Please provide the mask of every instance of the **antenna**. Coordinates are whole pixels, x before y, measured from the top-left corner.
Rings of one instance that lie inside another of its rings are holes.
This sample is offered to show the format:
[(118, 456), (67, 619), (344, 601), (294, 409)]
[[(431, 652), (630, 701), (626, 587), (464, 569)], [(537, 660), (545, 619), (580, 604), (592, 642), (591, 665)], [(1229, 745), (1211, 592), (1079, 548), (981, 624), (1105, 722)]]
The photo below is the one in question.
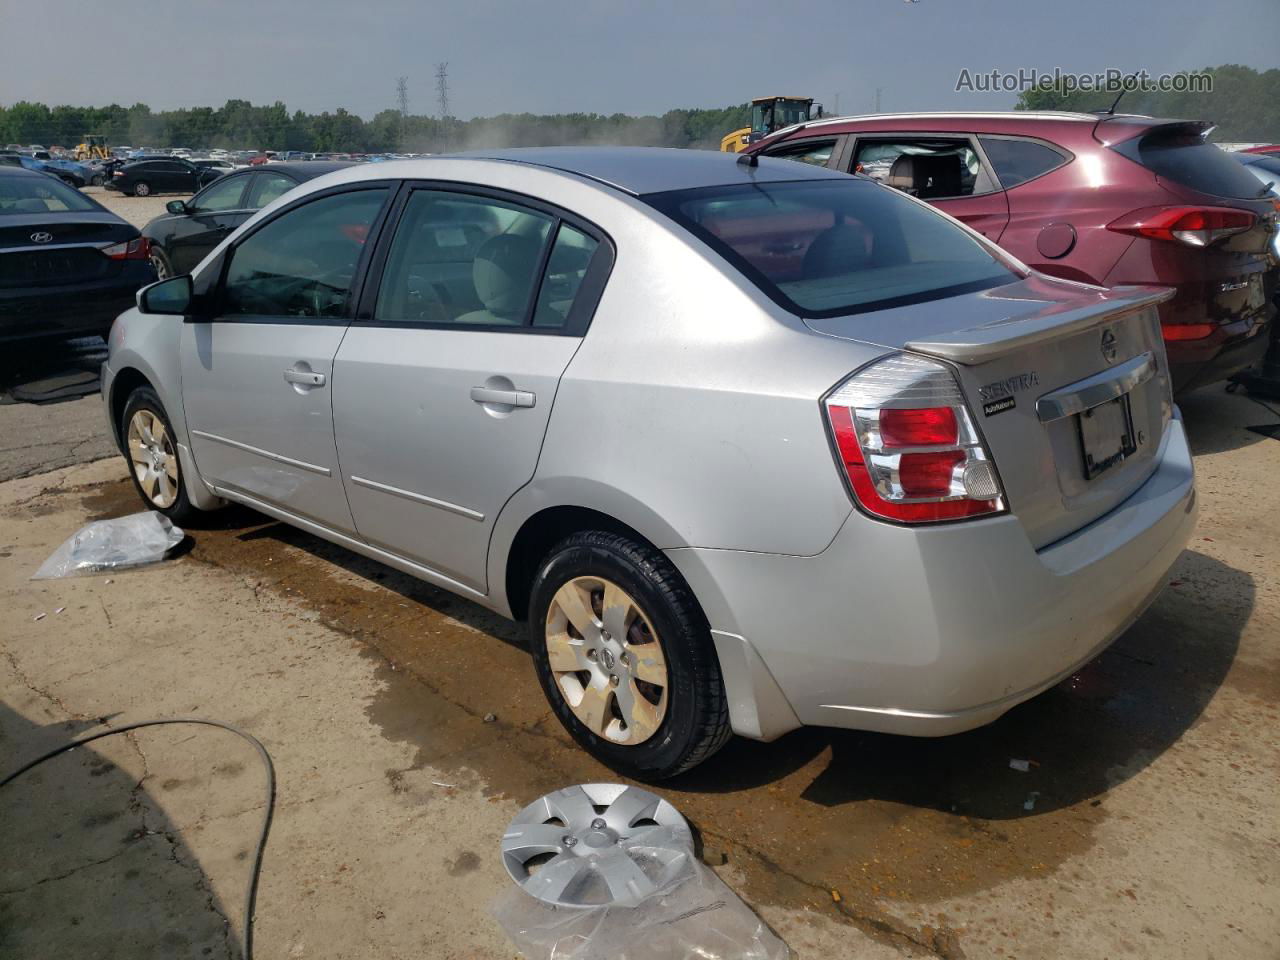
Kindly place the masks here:
[(437, 90), (437, 95), (440, 117), (442, 121), (446, 121), (450, 115), (449, 110), (448, 62), (438, 63), (435, 74)]
[[(1102, 111), (1103, 115), (1114, 116), (1117, 106), (1128, 91), (1128, 88), (1122, 80), (1120, 91), (1110, 106), (1106, 111)], [(1136, 72), (1130, 75), (1130, 79), (1136, 79), (1138, 75)]]
[(399, 114), (398, 146), (404, 147), (406, 121), (408, 114), (408, 105), (407, 76), (399, 76), (396, 81), (396, 96)]

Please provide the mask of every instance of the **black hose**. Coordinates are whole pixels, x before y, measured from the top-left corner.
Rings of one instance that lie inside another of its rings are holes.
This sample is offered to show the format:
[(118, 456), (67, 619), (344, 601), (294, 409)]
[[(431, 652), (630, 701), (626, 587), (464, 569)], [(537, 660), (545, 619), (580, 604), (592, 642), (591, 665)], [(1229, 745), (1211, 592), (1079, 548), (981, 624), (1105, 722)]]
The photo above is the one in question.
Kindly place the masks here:
[(245, 897), (243, 928), (241, 938), (241, 951), (243, 960), (252, 960), (252, 936), (257, 889), (266, 843), (272, 820), (276, 789), (275, 772), (270, 756), (264, 746), (256, 737), (229, 723), (201, 718), (173, 718), (135, 722), (79, 738), (56, 748), (28, 762), (0, 780), (1, 789), (26, 772), (54, 757), (96, 740), (143, 728), (174, 724), (191, 724), (215, 727), (233, 733), (252, 745), (259, 755), (267, 776), (268, 796)]

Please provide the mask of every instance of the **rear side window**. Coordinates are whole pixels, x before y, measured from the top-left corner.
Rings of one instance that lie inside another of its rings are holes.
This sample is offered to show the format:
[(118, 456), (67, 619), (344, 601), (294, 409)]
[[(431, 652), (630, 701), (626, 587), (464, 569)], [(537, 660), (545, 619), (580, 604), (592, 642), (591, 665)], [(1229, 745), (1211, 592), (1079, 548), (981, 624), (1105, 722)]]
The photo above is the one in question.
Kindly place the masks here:
[(980, 142), (1003, 188), (1008, 189), (1040, 176), (1066, 163), (1069, 158), (1056, 150), (1042, 143), (1029, 140), (979, 137)]
[(1205, 194), (1227, 198), (1255, 198), (1261, 193), (1258, 182), (1234, 159), (1215, 145), (1207, 142), (1195, 131), (1158, 131), (1115, 145), (1113, 149), (1147, 168), (1160, 177)]
[(868, 181), (848, 179), (725, 186), (651, 195), (647, 201), (710, 245), (784, 308), (805, 317), (823, 317), (857, 313), (986, 289), (1019, 280), (1019, 275), (961, 228), (932, 210)]
[(921, 199), (933, 200), (960, 197), (991, 192), (995, 188), (968, 139), (921, 139), (883, 140), (859, 138), (852, 171), (865, 175)]
[(222, 314), (227, 315), (314, 318), (340, 318), (348, 316), (351, 286), (370, 228), (389, 192), (384, 187), (325, 196), (289, 210), (256, 231), (235, 247), (224, 284)]
[(597, 240), (562, 222), (551, 251), (532, 322), (535, 327), (563, 327), (584, 280), (588, 268), (599, 245)]

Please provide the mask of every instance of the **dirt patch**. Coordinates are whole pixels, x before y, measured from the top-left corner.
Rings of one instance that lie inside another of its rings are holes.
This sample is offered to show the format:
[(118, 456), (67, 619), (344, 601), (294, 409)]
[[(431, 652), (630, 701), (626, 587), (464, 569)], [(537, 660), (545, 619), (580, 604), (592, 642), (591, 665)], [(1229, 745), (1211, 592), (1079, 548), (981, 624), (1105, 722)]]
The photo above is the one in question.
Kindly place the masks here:
[[(1240, 634), (1254, 604), (1252, 578), (1206, 555), (1187, 553), (1170, 578), (1178, 582), (1119, 643), (1080, 673), (988, 727), (955, 737), (924, 740), (816, 729), (800, 730), (769, 745), (735, 740), (711, 762), (661, 787), (744, 879), (741, 891), (750, 901), (818, 909), (910, 950), (951, 958), (964, 954), (943, 918), (931, 927), (908, 928), (884, 912), (885, 902), (927, 903), (992, 888), (1011, 879), (1046, 875), (1093, 845), (1096, 828), (1108, 817), (1106, 791), (1145, 767), (1195, 724), (1209, 698), (1230, 676)], [(213, 563), (265, 589), (296, 599), (322, 622), (359, 641), (386, 683), (366, 711), (387, 737), (416, 747), (415, 766), (476, 771), (493, 795), (524, 801), (568, 783), (618, 779), (572, 744), (547, 708), (524, 647), (521, 628), (471, 603), (249, 511), (233, 507), (212, 516), (210, 528), (190, 531), (195, 545), (181, 562)], [(115, 516), (139, 509), (132, 486), (123, 481), (81, 491), (83, 503), (95, 517)], [(1027, 773), (1010, 768), (1010, 759), (1029, 760)], [(392, 791), (400, 785), (400, 774), (386, 772)], [(1259, 678), (1242, 675), (1243, 686), (1254, 687)]]

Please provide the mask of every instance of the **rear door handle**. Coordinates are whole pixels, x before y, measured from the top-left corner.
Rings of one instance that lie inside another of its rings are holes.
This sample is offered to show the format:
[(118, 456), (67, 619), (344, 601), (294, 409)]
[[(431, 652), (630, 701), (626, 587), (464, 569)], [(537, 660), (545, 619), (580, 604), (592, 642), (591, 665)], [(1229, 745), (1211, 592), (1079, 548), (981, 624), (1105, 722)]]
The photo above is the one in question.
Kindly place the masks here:
[(318, 387), (326, 385), (326, 376), (322, 373), (294, 369), (290, 368), (285, 370), (283, 375), (286, 382), (301, 385)]
[(535, 404), (535, 394), (529, 391), (517, 390), (506, 390), (475, 386), (470, 389), (470, 397), (474, 402), (482, 404), (502, 404), (517, 407), (532, 408)]

